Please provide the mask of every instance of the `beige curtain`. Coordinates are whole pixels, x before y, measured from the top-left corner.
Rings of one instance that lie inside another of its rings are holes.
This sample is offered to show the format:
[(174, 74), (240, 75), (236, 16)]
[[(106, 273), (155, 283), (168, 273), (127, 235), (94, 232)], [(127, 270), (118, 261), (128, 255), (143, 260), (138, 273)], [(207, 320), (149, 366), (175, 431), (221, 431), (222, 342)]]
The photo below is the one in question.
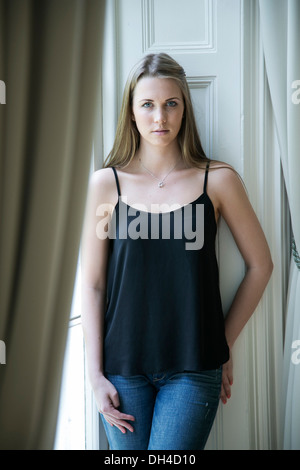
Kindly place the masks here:
[(6, 104), (0, 104), (0, 338), (6, 344), (6, 365), (0, 365), (0, 449), (51, 449), (54, 441), (62, 368), (79, 246), (97, 112), (100, 104), (100, 79), (104, 2), (100, 0), (0, 0), (0, 78), (6, 84)]
[(288, 449), (300, 449), (300, 318), (300, 198), (300, 94), (299, 90), (300, 80), (300, 0), (260, 0), (261, 29), (267, 74), (276, 124), (282, 164), (290, 209), (293, 234), (292, 247), (292, 259), (289, 283), (289, 292), (287, 301), (284, 349), (284, 373), (282, 407), (283, 448)]

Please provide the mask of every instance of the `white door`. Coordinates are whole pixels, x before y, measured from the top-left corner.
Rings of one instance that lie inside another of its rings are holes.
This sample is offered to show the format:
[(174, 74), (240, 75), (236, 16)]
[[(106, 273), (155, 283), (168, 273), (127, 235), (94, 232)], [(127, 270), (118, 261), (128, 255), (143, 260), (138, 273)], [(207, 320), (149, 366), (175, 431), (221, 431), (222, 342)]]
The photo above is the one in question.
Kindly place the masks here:
[[(119, 111), (124, 85), (130, 70), (142, 55), (152, 52), (165, 52), (171, 55), (184, 67), (190, 87), (203, 146), (208, 156), (232, 164), (243, 176), (243, 87), (242, 78), (243, 56), (242, 38), (243, 31), (242, 0), (117, 0), (108, 2), (106, 29), (106, 48), (103, 75), (104, 104), (103, 125), (103, 145), (105, 157), (111, 148), (117, 116)], [(249, 376), (245, 354), (247, 347), (247, 327), (242, 333), (234, 348), (234, 385), (232, 391), (232, 397), (225, 406), (221, 403), (211, 436), (207, 445), (207, 449), (249, 449), (251, 426), (249, 422), (249, 395), (248, 386)], [(224, 222), (221, 222), (218, 243), (218, 254), (220, 270), (220, 282), (224, 308), (226, 312), (244, 272), (244, 265), (239, 253)]]

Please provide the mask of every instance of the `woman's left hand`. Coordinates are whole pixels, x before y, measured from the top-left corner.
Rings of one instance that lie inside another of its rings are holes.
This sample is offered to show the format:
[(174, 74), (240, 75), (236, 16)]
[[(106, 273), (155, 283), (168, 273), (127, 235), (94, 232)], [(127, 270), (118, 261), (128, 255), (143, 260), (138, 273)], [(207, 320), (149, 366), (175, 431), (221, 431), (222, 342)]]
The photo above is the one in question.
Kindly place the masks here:
[(225, 404), (226, 404), (228, 399), (231, 397), (231, 387), (233, 383), (233, 364), (231, 354), (230, 355), (230, 359), (224, 365), (223, 363), (222, 377), (222, 381), (221, 392), (220, 397), (224, 405)]

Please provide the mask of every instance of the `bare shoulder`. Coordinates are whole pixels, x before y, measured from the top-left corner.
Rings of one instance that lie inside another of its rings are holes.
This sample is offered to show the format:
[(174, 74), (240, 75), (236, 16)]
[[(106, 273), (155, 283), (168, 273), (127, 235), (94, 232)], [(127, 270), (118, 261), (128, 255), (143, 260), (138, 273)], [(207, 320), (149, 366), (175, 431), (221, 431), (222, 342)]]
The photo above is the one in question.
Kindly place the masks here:
[(229, 164), (225, 162), (217, 161), (212, 161), (209, 166), (210, 178), (214, 178), (220, 182), (224, 179), (231, 178), (238, 176), (237, 172), (234, 168), (234, 167)]
[(240, 203), (244, 207), (248, 205), (249, 201), (245, 186), (238, 172), (230, 165), (224, 162), (216, 161), (212, 161), (209, 168), (208, 187), (208, 193), (214, 205), (216, 211), (221, 214), (228, 208), (233, 208), (236, 203)]
[(96, 171), (91, 175), (89, 185), (89, 192), (92, 197), (97, 198), (98, 202), (115, 204), (118, 196), (115, 177), (112, 168), (103, 168)]
[(214, 161), (210, 164), (209, 171), (209, 180), (210, 188), (217, 196), (222, 196), (225, 191), (228, 193), (231, 190), (237, 191), (241, 191), (245, 192), (245, 187), (240, 176), (236, 170), (232, 166), (224, 162)]
[(112, 168), (103, 168), (93, 172), (90, 179), (90, 185), (95, 186), (93, 187), (99, 188), (105, 185), (106, 187), (111, 185), (114, 181), (114, 176)]

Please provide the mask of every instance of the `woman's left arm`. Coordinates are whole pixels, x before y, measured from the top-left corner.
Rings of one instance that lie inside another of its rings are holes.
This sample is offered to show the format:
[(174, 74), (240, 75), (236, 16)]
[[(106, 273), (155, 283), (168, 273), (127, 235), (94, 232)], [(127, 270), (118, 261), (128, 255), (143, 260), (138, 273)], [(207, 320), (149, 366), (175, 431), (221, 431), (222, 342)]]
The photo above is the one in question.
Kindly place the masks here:
[[(225, 332), (230, 352), (241, 331), (255, 310), (261, 298), (272, 273), (273, 265), (267, 241), (257, 217), (250, 203), (243, 185), (238, 176), (230, 169), (223, 168), (217, 171), (214, 183), (214, 192), (218, 202), (217, 206), (220, 214), (224, 219), (230, 229), (239, 250), (246, 264), (246, 273), (237, 291), (225, 320)], [(221, 399), (225, 404), (231, 393), (231, 386), (233, 382), (232, 367), (232, 358), (223, 367), (223, 378)]]

